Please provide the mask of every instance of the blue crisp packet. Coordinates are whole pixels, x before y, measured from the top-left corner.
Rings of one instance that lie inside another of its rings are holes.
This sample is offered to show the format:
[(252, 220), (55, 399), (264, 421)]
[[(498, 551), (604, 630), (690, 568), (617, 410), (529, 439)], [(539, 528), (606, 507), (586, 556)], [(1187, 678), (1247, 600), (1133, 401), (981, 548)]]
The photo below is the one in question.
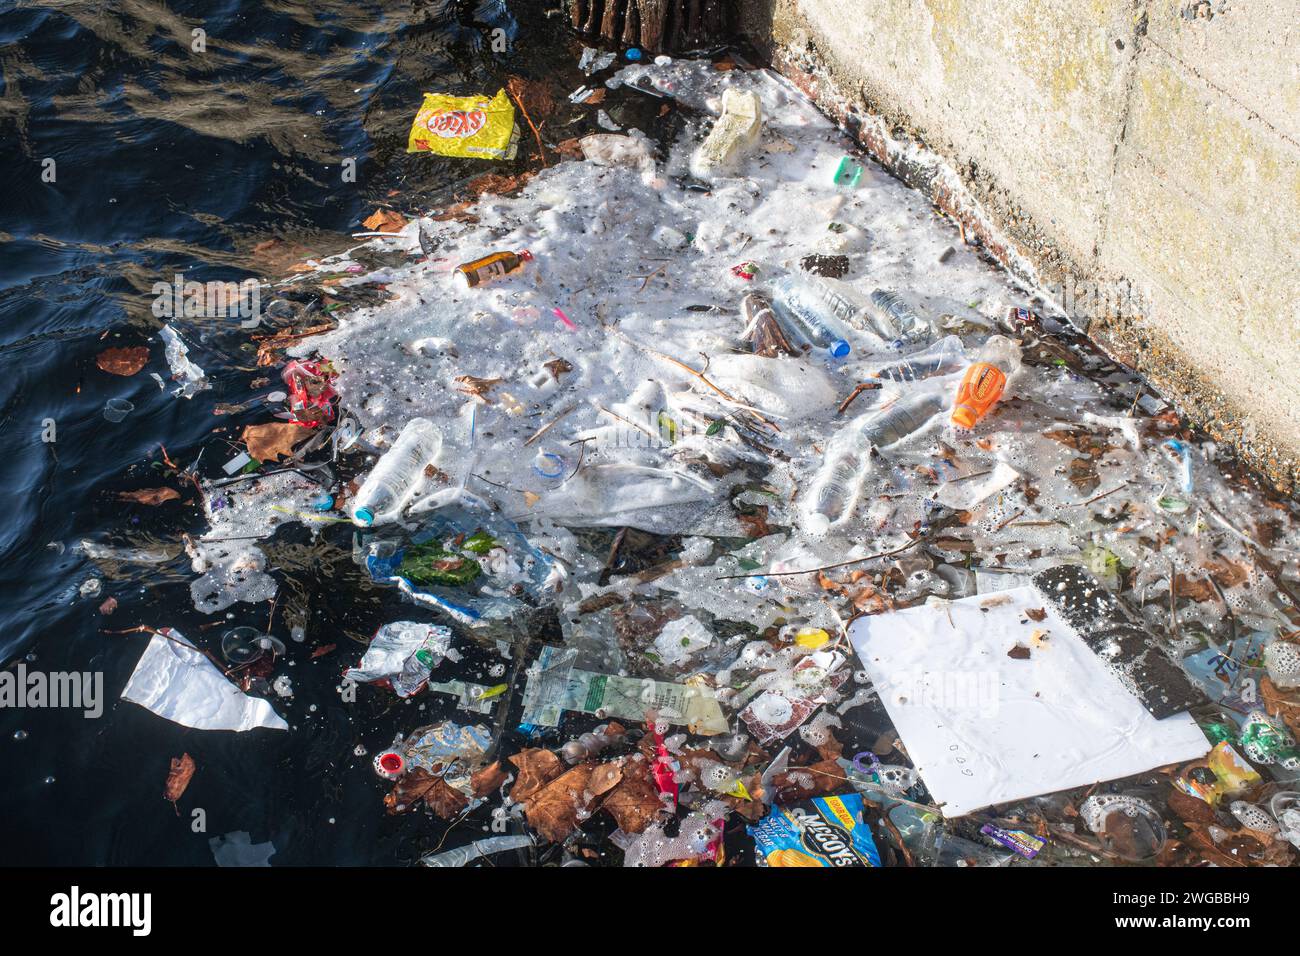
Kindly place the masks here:
[(747, 829), (766, 865), (776, 867), (881, 867), (880, 855), (869, 828), (862, 818), (863, 800), (861, 794), (851, 793), (837, 796), (815, 798), (786, 807), (774, 807), (763, 820)]

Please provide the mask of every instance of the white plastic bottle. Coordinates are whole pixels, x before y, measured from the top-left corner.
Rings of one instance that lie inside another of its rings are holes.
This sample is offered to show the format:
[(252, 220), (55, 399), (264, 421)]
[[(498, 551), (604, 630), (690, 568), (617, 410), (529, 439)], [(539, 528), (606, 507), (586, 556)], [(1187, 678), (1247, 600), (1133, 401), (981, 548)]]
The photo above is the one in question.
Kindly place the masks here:
[(427, 419), (417, 418), (409, 421), (389, 451), (381, 457), (363, 483), (351, 505), (351, 515), (354, 523), (364, 526), (395, 520), (423, 480), (426, 467), (434, 462), (441, 450), (442, 436), (436, 425)]
[(828, 445), (823, 466), (804, 515), (806, 530), (815, 535), (825, 534), (830, 528), (843, 522), (852, 514), (871, 466), (872, 447), (884, 447), (896, 443), (918, 431), (934, 416), (946, 408), (946, 399), (939, 392), (926, 392), (900, 401), (885, 409), (873, 411), (861, 416), (839, 433)]

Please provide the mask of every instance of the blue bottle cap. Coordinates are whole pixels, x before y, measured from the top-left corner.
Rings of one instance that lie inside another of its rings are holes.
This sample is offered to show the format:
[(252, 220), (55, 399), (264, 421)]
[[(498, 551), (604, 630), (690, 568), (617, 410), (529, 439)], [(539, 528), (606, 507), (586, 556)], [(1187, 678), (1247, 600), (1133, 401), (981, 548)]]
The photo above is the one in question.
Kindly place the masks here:
[(642, 57), (642, 52), (639, 48), (633, 47), (625, 51), (625, 56), (628, 61), (633, 62), (639, 61)]
[(374, 514), (368, 509), (363, 508), (357, 510), (354, 514), (355, 518), (368, 526), (374, 523)]
[(832, 357), (838, 358), (842, 358), (846, 356), (850, 353), (850, 344), (845, 340), (842, 339), (832, 342), (828, 349)]

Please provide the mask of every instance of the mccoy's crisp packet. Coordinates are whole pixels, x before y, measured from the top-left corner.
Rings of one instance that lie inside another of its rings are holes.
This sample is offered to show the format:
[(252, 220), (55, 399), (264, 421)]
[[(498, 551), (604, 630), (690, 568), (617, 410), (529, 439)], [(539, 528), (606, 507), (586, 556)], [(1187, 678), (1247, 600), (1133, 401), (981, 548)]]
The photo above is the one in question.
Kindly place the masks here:
[(863, 799), (859, 793), (815, 798), (786, 807), (774, 807), (758, 825), (746, 828), (756, 844), (759, 856), (771, 867), (877, 867), (881, 865), (880, 855), (870, 830), (862, 818)]
[(482, 95), (458, 97), (441, 94), (425, 94), (424, 101), (413, 122), (408, 141), (408, 153), (425, 152), (448, 156), (502, 160), (515, 158), (519, 135), (515, 120), (513, 105), (503, 88), (492, 98)]

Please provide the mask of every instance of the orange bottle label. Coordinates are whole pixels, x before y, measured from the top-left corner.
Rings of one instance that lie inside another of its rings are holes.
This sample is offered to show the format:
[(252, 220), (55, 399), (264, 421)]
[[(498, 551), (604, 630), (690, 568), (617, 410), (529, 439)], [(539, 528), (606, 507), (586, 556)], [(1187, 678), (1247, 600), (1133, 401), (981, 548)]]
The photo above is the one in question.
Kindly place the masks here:
[(1006, 384), (1006, 374), (995, 365), (980, 362), (972, 364), (967, 370), (958, 389), (952, 413), (952, 423), (964, 428), (971, 428), (983, 418), (1002, 395)]

